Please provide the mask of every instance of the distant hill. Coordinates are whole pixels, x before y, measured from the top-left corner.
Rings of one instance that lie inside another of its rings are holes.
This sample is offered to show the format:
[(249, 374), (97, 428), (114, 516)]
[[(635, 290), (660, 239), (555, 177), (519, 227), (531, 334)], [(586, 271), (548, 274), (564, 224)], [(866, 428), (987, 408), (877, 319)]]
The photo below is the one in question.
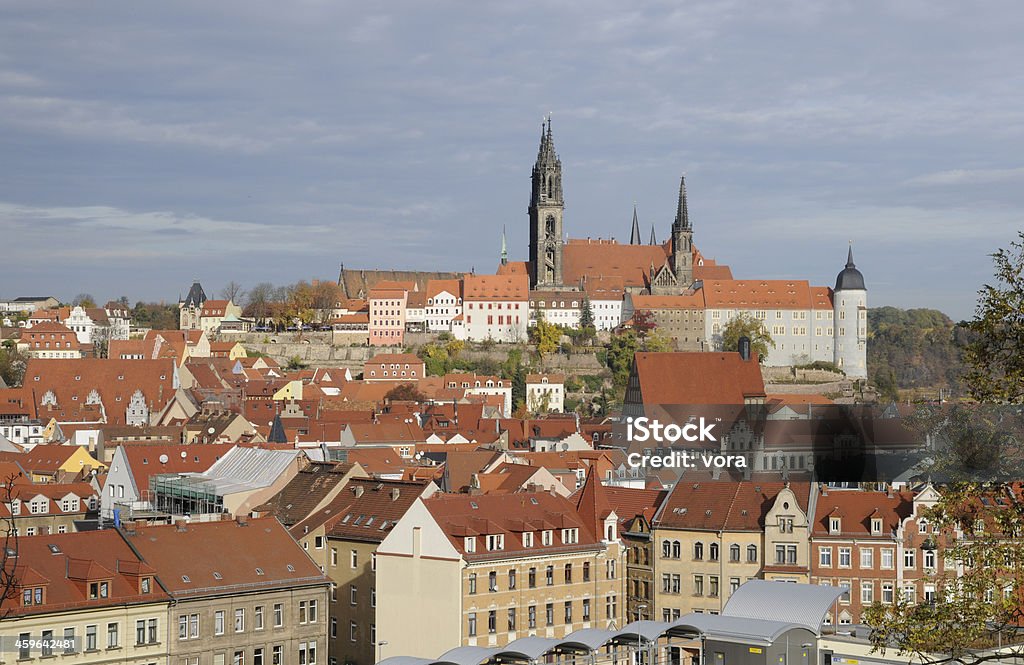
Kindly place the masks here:
[(965, 338), (966, 332), (942, 312), (932, 309), (899, 309), (892, 306), (868, 309), (868, 335), (867, 357), (869, 378), (886, 398), (895, 398), (898, 390), (936, 391), (940, 388), (955, 389), (962, 370), (958, 343)]

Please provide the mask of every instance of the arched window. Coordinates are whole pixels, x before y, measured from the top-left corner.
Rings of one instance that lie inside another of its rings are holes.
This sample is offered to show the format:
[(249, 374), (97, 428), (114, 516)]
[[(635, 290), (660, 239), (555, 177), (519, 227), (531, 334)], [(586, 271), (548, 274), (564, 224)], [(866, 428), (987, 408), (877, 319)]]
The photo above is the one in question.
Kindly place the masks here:
[(703, 560), (703, 542), (695, 542), (693, 548), (693, 558), (696, 560)]
[(716, 543), (711, 543), (709, 547), (709, 559), (712, 561), (717, 561), (719, 558), (719, 545)]
[(758, 559), (757, 549), (756, 545), (750, 544), (747, 548), (747, 563), (756, 563)]
[(741, 553), (739, 544), (732, 544), (730, 547), (730, 562), (739, 562)]
[(677, 540), (672, 542), (672, 558), (678, 559), (681, 558), (681, 542)]

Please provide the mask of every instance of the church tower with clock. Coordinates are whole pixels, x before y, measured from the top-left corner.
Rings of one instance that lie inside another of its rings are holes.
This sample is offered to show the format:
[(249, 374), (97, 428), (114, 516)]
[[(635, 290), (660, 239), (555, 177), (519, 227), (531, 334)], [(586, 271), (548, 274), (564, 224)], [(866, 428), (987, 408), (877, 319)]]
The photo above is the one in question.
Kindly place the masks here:
[(550, 115), (543, 127), (537, 160), (532, 170), (532, 188), (529, 208), (530, 228), (530, 287), (534, 289), (554, 288), (562, 286), (563, 272), (563, 212), (564, 208), (561, 163), (554, 149), (551, 127)]

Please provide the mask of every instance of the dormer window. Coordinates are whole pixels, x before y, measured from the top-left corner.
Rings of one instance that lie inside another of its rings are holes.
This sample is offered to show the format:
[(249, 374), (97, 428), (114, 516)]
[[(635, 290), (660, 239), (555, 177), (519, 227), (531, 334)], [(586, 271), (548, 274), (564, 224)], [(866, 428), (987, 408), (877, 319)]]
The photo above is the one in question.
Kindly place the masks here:
[(109, 582), (104, 581), (102, 582), (91, 582), (89, 585), (89, 599), (107, 598), (109, 595)]
[(578, 529), (574, 528), (568, 529), (562, 529), (561, 536), (562, 544), (574, 544), (578, 543)]
[(140, 587), (141, 593), (146, 594), (151, 592), (151, 577), (143, 577), (140, 582)]
[(880, 535), (882, 532), (882, 518), (871, 518), (871, 533), (874, 535)]
[(523, 546), (528, 548), (533, 547), (534, 535), (532, 532), (523, 533)]
[(829, 530), (831, 534), (837, 534), (841, 533), (841, 518), (837, 517), (830, 517)]
[(553, 541), (553, 532), (550, 530), (543, 530), (542, 533), (542, 546), (550, 546)]
[(464, 540), (464, 548), (467, 553), (472, 553), (476, 551), (476, 537), (465, 537)]
[(488, 551), (504, 550), (504, 534), (487, 535), (487, 547)]

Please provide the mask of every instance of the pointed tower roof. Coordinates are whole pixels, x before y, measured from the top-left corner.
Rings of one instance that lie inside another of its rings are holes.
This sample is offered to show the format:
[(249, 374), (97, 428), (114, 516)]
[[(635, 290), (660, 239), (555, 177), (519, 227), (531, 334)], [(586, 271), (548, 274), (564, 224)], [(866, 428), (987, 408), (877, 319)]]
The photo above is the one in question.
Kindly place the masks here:
[(856, 267), (853, 259), (851, 242), (848, 252), (848, 259), (845, 268), (838, 274), (834, 291), (849, 290), (866, 290), (864, 279), (862, 274)]
[(558, 157), (554, 147), (551, 125), (551, 119), (550, 114), (542, 125), (541, 138), (536, 167), (548, 166), (554, 166), (559, 164)]
[(604, 487), (600, 481), (597, 472), (592, 466), (588, 472), (584, 485), (576, 496), (576, 509), (582, 520), (592, 528), (596, 537), (600, 539), (604, 531), (604, 520), (614, 512)]
[(207, 297), (199, 281), (195, 280), (192, 285), (186, 298), (183, 302), (183, 307), (192, 307), (201, 308), (206, 301)]
[(268, 438), (268, 443), (275, 444), (284, 444), (288, 443), (287, 438), (281, 418), (280, 413), (275, 415)]
[(652, 223), (652, 226), (650, 236), (649, 244), (653, 246), (658, 244), (657, 241), (656, 236), (655, 227)]
[(630, 245), (638, 245), (642, 244), (641, 241), (640, 230), (638, 221), (637, 208), (635, 202), (634, 204), (632, 223), (632, 227), (630, 241)]
[(681, 178), (678, 199), (676, 217), (673, 224), (674, 228), (689, 229), (691, 228), (688, 216), (688, 211), (687, 198), (685, 184), (685, 173)]
[(506, 237), (505, 226), (503, 225), (501, 238), (501, 242), (500, 265), (507, 265), (508, 261), (508, 257), (506, 241)]

